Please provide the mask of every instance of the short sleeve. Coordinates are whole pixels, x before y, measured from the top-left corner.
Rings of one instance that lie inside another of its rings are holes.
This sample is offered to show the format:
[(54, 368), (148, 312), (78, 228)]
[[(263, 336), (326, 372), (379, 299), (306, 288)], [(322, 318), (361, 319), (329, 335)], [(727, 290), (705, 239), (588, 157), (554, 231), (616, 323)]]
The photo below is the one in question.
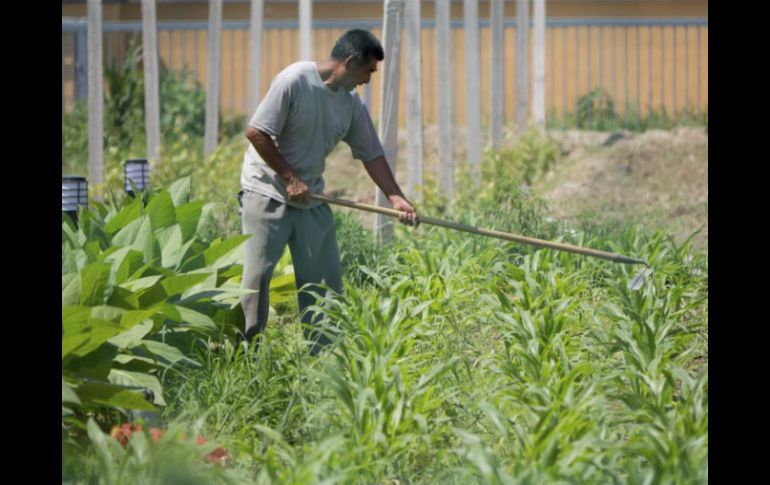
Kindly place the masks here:
[(284, 125), (292, 107), (294, 99), (294, 95), (297, 91), (296, 87), (297, 77), (289, 74), (286, 70), (277, 76), (273, 81), (265, 97), (260, 103), (254, 115), (249, 123), (249, 126), (256, 128), (270, 135), (278, 137), (282, 132)]
[(366, 107), (361, 101), (357, 93), (353, 94), (353, 114), (351, 124), (347, 133), (343, 139), (350, 147), (354, 158), (365, 162), (369, 162), (384, 155), (384, 151), (377, 134), (369, 113)]

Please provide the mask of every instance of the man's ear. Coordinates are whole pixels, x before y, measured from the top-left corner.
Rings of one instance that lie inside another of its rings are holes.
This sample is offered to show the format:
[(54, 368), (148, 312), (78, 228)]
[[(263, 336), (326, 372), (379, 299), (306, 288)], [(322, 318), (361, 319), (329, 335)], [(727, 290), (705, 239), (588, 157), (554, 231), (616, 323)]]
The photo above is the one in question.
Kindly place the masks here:
[(351, 55), (345, 59), (344, 64), (346, 69), (352, 69), (358, 66), (357, 65), (354, 55)]

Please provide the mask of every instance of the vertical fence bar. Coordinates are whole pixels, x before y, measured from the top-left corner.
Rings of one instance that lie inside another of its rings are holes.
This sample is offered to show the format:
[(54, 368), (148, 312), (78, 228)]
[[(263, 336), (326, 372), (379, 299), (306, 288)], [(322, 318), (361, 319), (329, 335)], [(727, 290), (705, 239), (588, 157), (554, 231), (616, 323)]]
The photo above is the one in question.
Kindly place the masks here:
[(665, 46), (664, 41), (665, 41), (664, 34), (665, 27), (661, 26), (660, 41), (661, 64), (660, 75), (660, 88), (661, 86), (660, 98), (661, 114), (665, 113), (665, 106), (664, 89), (665, 85), (664, 80), (664, 72), (665, 68), (664, 61)]
[(568, 94), (567, 87), (569, 83), (567, 81), (567, 42), (568, 28), (565, 24), (563, 28), (563, 33), (562, 37), (563, 43), (563, 60), (562, 64), (563, 70), (563, 100), (562, 104), (563, 108), (563, 121), (562, 119), (563, 129), (567, 130), (568, 123)]
[(312, 60), (311, 30), (312, 28), (312, 8), (313, 10), (312, 0), (299, 0), (299, 60), (306, 61)]
[(624, 61), (623, 59), (624, 83), (624, 107), (623, 126), (625, 129), (628, 125), (629, 90), (628, 77), (628, 31), (628, 27), (624, 27), (624, 49), (623, 53)]
[[(533, 119), (539, 130), (543, 131), (545, 127), (545, 60), (546, 53), (545, 36), (545, 0), (534, 0), (534, 10), (533, 14), (534, 26), (534, 49), (533, 53), (534, 67), (533, 104), (532, 103), (533, 115)], [(502, 56), (499, 64), (503, 64)], [(502, 11), (500, 16), (502, 19)]]
[(74, 37), (73, 61), (74, 67), (74, 73), (73, 80), (75, 99), (81, 101), (87, 99), (87, 72), (88, 68), (87, 41), (87, 31), (85, 24), (76, 33)]
[(235, 85), (236, 87), (235, 76), (235, 29), (231, 29), (230, 32), (230, 84), (229, 109), (235, 112)]
[[(481, 128), (480, 113), (481, 109), (480, 96), (480, 70), (479, 25), (478, 2), (474, 0), (464, 0), (463, 5), (465, 33), (464, 38), (465, 51), (464, 56), (465, 61), (466, 95), (466, 124), (467, 128), (466, 137), (467, 160), (470, 168), (471, 178), (474, 186), (479, 187), (481, 180)], [(520, 71), (517, 76), (521, 75)]]
[[(379, 136), (382, 141), (386, 159), (395, 178), (398, 146), (397, 140), (400, 78), (400, 60), (402, 21), (402, 16), (404, 5), (403, 0), (386, 0), (384, 4), (383, 27), (383, 38), (384, 50), (388, 53), (383, 62), (383, 77), (380, 92), (380, 111)], [(387, 220), (380, 213), (375, 216), (375, 232), (378, 242), (388, 242), (392, 238), (393, 224)], [(387, 198), (379, 188), (375, 188), (376, 205), (383, 207), (390, 203)]]
[[(591, 68), (590, 61), (590, 30), (591, 28), (589, 24), (586, 28), (587, 32), (587, 66), (586, 73), (587, 87), (586, 92), (591, 92), (591, 77), (590, 72)], [(593, 116), (593, 109), (589, 109), (587, 113), (588, 117), (587, 121), (589, 127), (592, 126)], [(576, 35), (576, 40), (580, 37)], [(578, 51), (578, 61), (579, 59), (579, 49)], [(578, 100), (580, 99), (578, 96)]]
[(406, 2), (404, 14), (404, 25), (406, 46), (406, 119), (407, 141), (406, 154), (407, 176), (406, 195), (421, 203), (423, 190), (423, 136), (422, 127), (423, 123), (422, 74), (422, 59), (421, 52), (422, 48), (420, 23), (421, 13), (419, 1), (412, 0)]
[(504, 43), (503, 20), (503, 0), (492, 0), (490, 7), (491, 39), (491, 48), (492, 52), (490, 84), (491, 91), (490, 100), (490, 118), (491, 138), (493, 149), (499, 149), (502, 139), (504, 111)]
[(216, 148), (218, 139), (219, 111), (221, 72), (221, 39), (222, 17), (222, 0), (212, 0), (210, 4), (208, 20), (207, 66), (206, 102), (205, 119), (204, 152), (204, 157), (211, 155)]
[(648, 72), (649, 76), (648, 85), (648, 99), (647, 112), (648, 118), (652, 115), (653, 109), (653, 98), (652, 94), (653, 84), (653, 40), (653, 28), (651, 25), (648, 29)]
[(288, 46), (288, 51), (290, 54), (290, 62), (301, 60), (301, 56), (300, 51), (301, 48), (298, 39), (298, 33), (294, 31), (290, 31), (289, 29), (282, 29), (281, 33), (284, 38), (289, 39), (285, 42)]
[(599, 30), (599, 86), (603, 88), (605, 87), (604, 84), (603, 71), (604, 57), (603, 53), (604, 49), (603, 34), (604, 29), (601, 25), (598, 30)]
[[(426, 59), (435, 59), (436, 52), (435, 47), (435, 36), (426, 36), (426, 44), (429, 46), (422, 52), (428, 53), (423, 58), (423, 63), (425, 66), (427, 74), (424, 79), (430, 80), (434, 79), (434, 64), (430, 62), (425, 62)], [(426, 113), (425, 121), (430, 124), (435, 123), (435, 111), (434, 100), (432, 96), (423, 96), (424, 101), (426, 104), (425, 114)], [(421, 89), (427, 84), (424, 80)], [(422, 35), (422, 27), (419, 34)]]
[(697, 69), (698, 74), (697, 79), (697, 97), (696, 101), (697, 105), (697, 113), (700, 118), (702, 112), (701, 103), (701, 85), (700, 81), (701, 63), (700, 47), (701, 43), (701, 28), (699, 25), (697, 28), (697, 53), (696, 57), (697, 61)]
[(550, 85), (548, 103), (552, 109), (549, 109), (550, 115), (546, 117), (546, 122), (549, 128), (553, 127), (556, 115), (556, 32), (552, 26), (550, 30), (551, 37), (551, 41), (549, 45), (551, 46), (551, 68), (548, 74), (550, 81)]
[(159, 159), (161, 147), (159, 79), (159, 62), (157, 37), (156, 4), (155, 0), (142, 0), (142, 26), (143, 32), (142, 39), (143, 45), (142, 54), (144, 69), (144, 83), (145, 131), (147, 143), (146, 154), (150, 167), (154, 168), (155, 164)]
[[(269, 78), (272, 74), (270, 68), (272, 65), (272, 54), (273, 48), (269, 48), (265, 50), (267, 54), (266, 57), (266, 62), (263, 64), (269, 68), (265, 70), (266, 77)], [(270, 38), (272, 35), (273, 28), (267, 31), (267, 41), (266, 43), (269, 47), (270, 43)]]
[(588, 91), (592, 91), (592, 78), (591, 73), (592, 69), (591, 58), (591, 40), (592, 26), (589, 24), (587, 27), (587, 64), (588, 68), (587, 71)]
[(676, 75), (676, 32), (677, 30), (675, 24), (672, 29), (672, 96), (672, 120), (676, 119), (677, 113), (677, 99), (676, 95), (677, 90)]
[(529, 88), (530, 81), (529, 70), (529, 0), (517, 0), (517, 72), (516, 76), (517, 80), (517, 131), (520, 133), (524, 132), (527, 128), (529, 117), (530, 89)]
[(616, 27), (612, 25), (612, 64), (612, 97), (616, 103), (616, 108), (618, 105), (618, 97), (617, 74), (617, 52), (616, 31)]
[(326, 57), (321, 54), (320, 48), (321, 44), (320, 43), (320, 29), (314, 29), (313, 33), (314, 43), (313, 42), (314, 47), (315, 57), (317, 59), (321, 59)]
[(123, 60), (123, 56), (125, 49), (125, 32), (118, 32), (118, 50), (116, 58), (117, 58), (116, 65), (115, 67), (118, 68), (122, 66)]
[(567, 74), (567, 38), (568, 28), (566, 25), (563, 27), (564, 31), (562, 37), (562, 41), (564, 45), (562, 47), (562, 69), (564, 72), (564, 82), (561, 83), (564, 89), (564, 98), (562, 101), (562, 109), (563, 115), (562, 122), (562, 126), (566, 131), (567, 127), (568, 110), (567, 93), (568, 95), (567, 88), (568, 83), (567, 80), (568, 79)]
[(575, 91), (576, 99), (580, 99), (580, 58), (579, 27), (575, 25), (575, 69), (576, 67), (575, 76)]
[(684, 47), (685, 51), (684, 55), (685, 63), (685, 80), (684, 84), (685, 88), (685, 92), (684, 99), (685, 97), (684, 114), (684, 118), (686, 122), (688, 120), (689, 92), (689, 66), (688, 43), (688, 39), (689, 33), (687, 24), (685, 24), (684, 29), (685, 33), (684, 38)]
[(249, 104), (249, 77), (250, 79), (248, 58), (249, 50), (249, 31), (247, 30), (243, 36), (241, 65), (247, 67), (244, 69), (243, 88), (241, 95), (241, 109), (243, 113), (247, 114), (249, 117), (246, 122), (250, 121)]
[(88, 0), (87, 4), (88, 22), (87, 30), (88, 84), (87, 98), (88, 108), (88, 155), (89, 179), (93, 187), (97, 187), (96, 198), (102, 200), (100, 185), (104, 183), (104, 120), (103, 116), (104, 104), (103, 78), (102, 23), (102, 5), (101, 0)]
[(195, 29), (194, 34), (194, 39), (193, 46), (194, 44), (195, 74), (196, 80), (200, 82), (201, 79), (200, 74), (199, 51), (200, 31)]
[(436, 0), (436, 21), (437, 85), (438, 122), (439, 142), (438, 148), (439, 154), (439, 181), (440, 193), (444, 195), (450, 203), (454, 200), (454, 171), (452, 155), (452, 101), (450, 60), (451, 46), (450, 13), (450, 0)]
[(640, 85), (641, 75), (641, 48), (640, 31), (640, 27), (638, 24), (636, 27), (636, 58), (637, 62), (636, 75), (636, 102), (637, 100), (636, 125), (638, 131), (641, 125), (641, 89)]
[(66, 58), (65, 45), (67, 34), (63, 32), (62, 35), (62, 47), (61, 70), (61, 84), (62, 106), (62, 119), (65, 112), (66, 105), (65, 82), (66, 82), (65, 75), (65, 60)]
[(106, 37), (107, 65), (110, 66), (113, 64), (113, 43), (112, 39), (113, 37), (113, 33), (106, 33), (105, 36)]

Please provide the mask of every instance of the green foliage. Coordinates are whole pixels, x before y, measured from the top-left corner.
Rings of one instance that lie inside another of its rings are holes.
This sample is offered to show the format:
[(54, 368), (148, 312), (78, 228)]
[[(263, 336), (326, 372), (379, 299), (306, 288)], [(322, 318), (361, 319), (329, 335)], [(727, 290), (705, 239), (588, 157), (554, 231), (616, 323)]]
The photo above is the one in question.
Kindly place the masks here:
[[(476, 225), (625, 254), (649, 261), (655, 271), (639, 292), (626, 286), (637, 268), (570, 254), (424, 226), (416, 231), (398, 226), (393, 243), (381, 248), (351, 214), (334, 211), (346, 286), (342, 295), (320, 295), (315, 309), (326, 314), (318, 328), (333, 341), (319, 356), (310, 356), (295, 312), (292, 267), (285, 254), (276, 272), (270, 298), (275, 307), (258, 353), (237, 338), (240, 269), (236, 255), (240, 225), (235, 198), (245, 139), (226, 140), (208, 160), (203, 160), (197, 137), (179, 134), (154, 175), (154, 185), (168, 184), (180, 174), (190, 176), (183, 184), (144, 195), (143, 201), (111, 201), (82, 214), (79, 228), (63, 223), (63, 383), (63, 449), (76, 458), (71, 466), (92, 481), (120, 484), (123, 476), (147, 477), (152, 483), (170, 482), (182, 455), (186, 482), (227, 483), (329, 483), (704, 483), (708, 481), (708, 285), (708, 254), (693, 250), (691, 240), (679, 245), (666, 233), (649, 234), (638, 227), (585, 220), (574, 227), (545, 219), (545, 204), (528, 186), (559, 162), (558, 150), (551, 139), (531, 130), (507, 151), (486, 154), (482, 187), (462, 186), (452, 207), (428, 188), (424, 212)], [(146, 406), (129, 388), (153, 388), (165, 421), (197, 424), (198, 431), (217, 440), (231, 452), (232, 462), (224, 470), (201, 465), (192, 446), (137, 440), (136, 448), (116, 449), (86, 418), (107, 427), (116, 420), (114, 410)], [(596, 95), (582, 107), (585, 124), (613, 120), (610, 100)], [(191, 192), (216, 206), (190, 201), (181, 195)], [(117, 150), (110, 155), (117, 161), (126, 154)]]
[(610, 131), (622, 129), (633, 131), (645, 131), (651, 129), (671, 129), (677, 126), (708, 126), (708, 105), (701, 107), (687, 105), (685, 109), (672, 113), (668, 112), (663, 106), (656, 106), (646, 105), (646, 115), (640, 112), (641, 103), (634, 100), (627, 100), (623, 106), (618, 107), (617, 103), (604, 88), (598, 87), (579, 97), (573, 112), (568, 111), (563, 114), (557, 113), (556, 108), (552, 109), (547, 118), (550, 128), (573, 129), (582, 129), (604, 131)]
[(86, 412), (105, 407), (123, 410), (156, 408), (135, 391), (147, 388), (154, 390), (155, 405), (165, 405), (160, 379), (169, 370), (198, 365), (188, 354), (196, 335), (234, 334), (240, 311), (238, 297), (244, 293), (235, 277), (240, 275), (242, 256), (239, 252), (245, 236), (205, 241), (199, 235), (210, 206), (189, 199), (190, 181), (186, 177), (163, 189), (126, 199), (119, 206), (113, 199), (108, 206), (93, 201), (91, 210), (80, 210), (77, 228), (68, 219), (62, 223), (62, 374), (68, 390), (62, 395), (63, 415), (78, 411), (66, 420), (71, 423)]
[[(199, 434), (199, 426), (194, 426), (191, 431), (179, 423), (172, 423), (162, 436), (156, 440), (146, 431), (134, 431), (125, 448), (115, 439), (102, 431), (93, 419), (89, 419), (86, 430), (93, 450), (88, 456), (88, 467), (72, 470), (65, 466), (62, 483), (96, 483), (107, 485), (125, 485), (141, 483), (160, 483), (172, 485), (221, 484), (236, 485), (250, 483), (244, 476), (227, 469), (219, 464), (206, 463), (205, 457), (217, 446), (213, 443), (198, 444), (196, 438)], [(70, 454), (73, 450), (65, 449), (63, 453), (63, 460), (65, 464), (73, 458)]]
[[(122, 163), (129, 158), (144, 158), (146, 151), (146, 143), (144, 103), (144, 74), (141, 68), (141, 45), (132, 40), (122, 65), (112, 64), (105, 66), (104, 145), (108, 181), (114, 183), (119, 176), (122, 184)], [(183, 176), (190, 175), (193, 167), (202, 163), (202, 142), (205, 126), (205, 91), (190, 71), (183, 69), (179, 71), (162, 70), (159, 79), (161, 146), (161, 158), (177, 158), (189, 153), (187, 168), (159, 181), (164, 184)], [(87, 107), (81, 103), (76, 103), (71, 111), (62, 115), (62, 173), (77, 175), (85, 175), (87, 171), (88, 145)], [(240, 134), (245, 126), (245, 116), (226, 113), (220, 113), (219, 137), (227, 139)], [(180, 168), (178, 164), (172, 164), (176, 168)]]
[(381, 254), (381, 250), (377, 245), (373, 233), (361, 225), (350, 212), (334, 211), (334, 217), (336, 228), (336, 235), (340, 252), (341, 268), (345, 277), (359, 282), (366, 278), (365, 273), (359, 271), (359, 267), (371, 267), (375, 265), (377, 257)]
[(576, 127), (580, 129), (607, 129), (607, 126), (615, 122), (618, 116), (615, 110), (614, 102), (608, 92), (602, 88), (597, 88), (578, 98), (577, 102), (576, 117)]
[[(270, 323), (258, 355), (241, 343), (207, 337), (189, 356), (202, 365), (166, 380), (164, 418), (184, 422), (200, 420), (200, 430), (232, 452), (230, 472), (258, 483), (702, 483), (707, 481), (708, 435), (707, 318), (708, 267), (705, 253), (694, 252), (690, 241), (678, 245), (664, 233), (647, 234), (633, 227), (595, 236), (582, 231), (562, 233), (568, 242), (633, 255), (649, 261), (655, 272), (639, 292), (626, 288), (635, 269), (573, 254), (529, 248), (432, 227), (415, 232), (400, 227), (387, 251), (358, 255), (372, 266), (349, 265), (344, 294), (319, 298), (317, 308), (327, 315), (320, 327), (333, 341), (317, 358), (308, 355), (301, 328), (280, 315)], [(468, 217), (478, 219), (490, 193), (514, 195), (526, 209), (531, 194), (513, 192), (504, 184), (466, 206)], [(340, 233), (363, 230), (344, 217)], [(539, 213), (533, 210), (529, 227), (537, 228)], [(498, 214), (498, 225), (513, 225)], [(66, 401), (78, 398), (67, 391)], [(214, 477), (210, 483), (227, 483)]]
[(495, 188), (509, 179), (519, 179), (524, 183), (531, 185), (534, 179), (548, 172), (559, 160), (560, 152), (557, 144), (548, 135), (533, 127), (517, 139), (511, 147), (495, 151), (490, 149), (485, 154), (485, 169), (490, 172), (485, 179), (493, 181)]
[(113, 63), (104, 67), (105, 83), (104, 123), (105, 139), (105, 146), (113, 146), (124, 150), (130, 147), (144, 130), (144, 80), (143, 73), (139, 68), (142, 57), (140, 46), (134, 37), (131, 42), (123, 64), (118, 66)]

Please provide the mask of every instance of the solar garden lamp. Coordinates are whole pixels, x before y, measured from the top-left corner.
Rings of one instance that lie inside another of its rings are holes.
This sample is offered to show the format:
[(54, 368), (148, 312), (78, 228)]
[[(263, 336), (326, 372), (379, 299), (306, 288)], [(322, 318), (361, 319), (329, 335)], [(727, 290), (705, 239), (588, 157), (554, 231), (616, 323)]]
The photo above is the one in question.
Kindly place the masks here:
[(80, 207), (88, 209), (88, 183), (86, 178), (81, 176), (63, 176), (61, 189), (62, 201), (62, 212), (67, 214), (77, 225), (78, 219), (78, 211)]
[(124, 170), (125, 190), (129, 196), (134, 197), (135, 195), (134, 189), (140, 192), (144, 190), (148, 185), (148, 177), (149, 167), (147, 159), (129, 159), (125, 161)]

